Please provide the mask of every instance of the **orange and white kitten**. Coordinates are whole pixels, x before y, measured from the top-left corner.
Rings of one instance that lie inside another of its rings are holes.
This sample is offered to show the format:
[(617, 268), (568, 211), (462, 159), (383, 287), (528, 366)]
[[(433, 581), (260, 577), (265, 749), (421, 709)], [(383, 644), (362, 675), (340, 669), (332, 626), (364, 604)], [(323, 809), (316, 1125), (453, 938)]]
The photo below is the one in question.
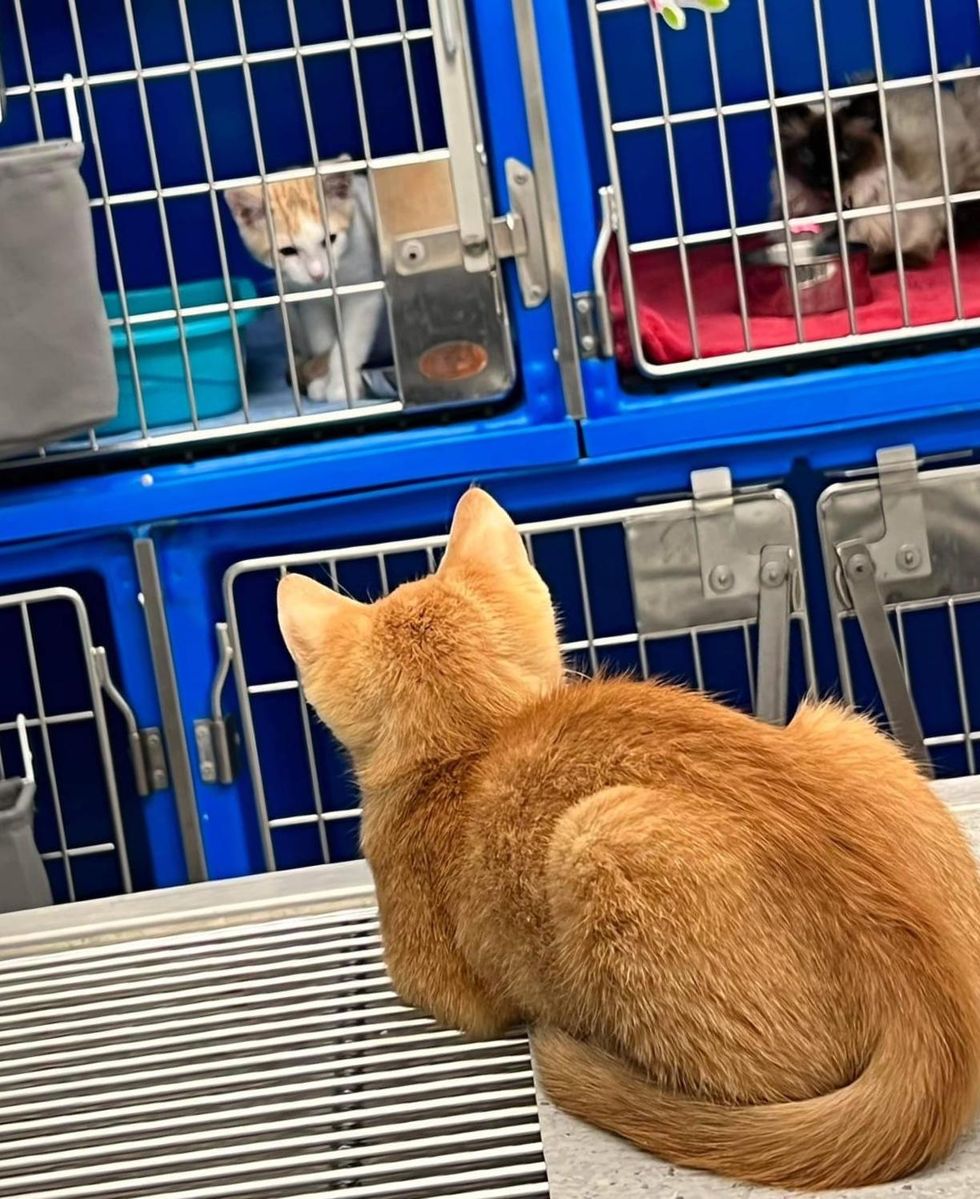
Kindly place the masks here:
[[(338, 172), (320, 176), (323, 207), (317, 197), (317, 180), (308, 178), (267, 183), (268, 204), (276, 239), (271, 239), (262, 186), (249, 186), (227, 190), (225, 196), (246, 247), (259, 262), (273, 269), (277, 257), (286, 291), (294, 292), (375, 281), (382, 278), (368, 180), (362, 173)], [(383, 292), (377, 291), (344, 296), (341, 302), (343, 345), (351, 377), (348, 391), (338, 335), (334, 299), (322, 298), (287, 305), (291, 337), (301, 385), (311, 400), (333, 402), (362, 399), (364, 395), (363, 370), (386, 327)], [(345, 155), (335, 163), (349, 160)], [(334, 268), (331, 281), (330, 258)], [(324, 208), (328, 227), (324, 228)]]
[(365, 606), (299, 575), (285, 576), (279, 591), (279, 623), (313, 705), (352, 756), (364, 803), (363, 846), (376, 880), (388, 968), (403, 999), (476, 1036), (498, 1034), (520, 1020), (534, 1024), (538, 1064), (546, 1088), (559, 1106), (678, 1164), (785, 1188), (836, 1188), (883, 1182), (914, 1171), (947, 1154), (975, 1111), (980, 1073), (980, 891), (976, 866), (959, 827), (900, 749), (865, 720), (833, 706), (803, 706), (787, 729), (773, 728), (685, 688), (613, 678), (582, 682), (565, 677), (551, 599), (508, 515), (486, 494), (473, 489), (460, 502), (439, 572)]

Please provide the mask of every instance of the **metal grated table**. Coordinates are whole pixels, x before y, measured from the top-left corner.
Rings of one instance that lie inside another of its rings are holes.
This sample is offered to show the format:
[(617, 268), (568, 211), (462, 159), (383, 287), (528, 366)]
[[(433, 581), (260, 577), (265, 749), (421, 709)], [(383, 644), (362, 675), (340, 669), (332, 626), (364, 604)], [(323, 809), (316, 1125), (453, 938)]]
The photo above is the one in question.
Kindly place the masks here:
[[(100, 903), (8, 917), (0, 925), (5, 960), (0, 961), (0, 1195), (5, 1199), (263, 1199), (322, 1196), (499, 1199), (548, 1195), (528, 1045), (522, 1036), (474, 1044), (399, 1003), (384, 973), (377, 923), (368, 888), (331, 890), (336, 870), (325, 868), (279, 884), (288, 895), (285, 912), (272, 901), (249, 913), (251, 893), (269, 888), (268, 879), (190, 888), (201, 906), (173, 923), (163, 896), (132, 898), (147, 911), (126, 930), (125, 905)], [(85, 926), (58, 930), (59, 917)]]

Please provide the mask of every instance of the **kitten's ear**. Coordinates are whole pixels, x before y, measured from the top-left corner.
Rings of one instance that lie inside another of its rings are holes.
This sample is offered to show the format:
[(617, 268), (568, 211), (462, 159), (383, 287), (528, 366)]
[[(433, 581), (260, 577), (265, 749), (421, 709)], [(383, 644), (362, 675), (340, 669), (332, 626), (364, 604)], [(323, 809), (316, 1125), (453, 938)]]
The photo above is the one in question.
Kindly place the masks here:
[(265, 206), (262, 186), (246, 186), (227, 190), (225, 194), (225, 199), (232, 213), (239, 224), (246, 226), (253, 226), (265, 221)]
[(511, 517), (490, 495), (478, 488), (473, 488), (464, 494), (457, 506), (445, 555), (440, 566), (440, 573), (450, 572), (458, 567), (473, 564), (487, 566), (499, 572), (531, 569), (526, 549), (520, 533)]
[(882, 132), (881, 113), (881, 107), (877, 93), (871, 92), (854, 97), (842, 111), (843, 120), (854, 127), (862, 128), (867, 131)]
[(311, 664), (329, 636), (330, 627), (339, 619), (360, 615), (365, 606), (301, 574), (287, 574), (280, 581), (277, 593), (278, 620), (281, 633), (288, 649), (295, 662), (302, 668)]
[[(333, 200), (345, 200), (350, 197), (353, 181), (353, 174), (349, 171), (322, 175), (324, 195)], [(345, 153), (332, 160), (336, 163), (352, 161), (350, 154)]]
[(780, 136), (780, 140), (783, 145), (792, 144), (803, 140), (808, 136), (812, 117), (812, 112), (806, 104), (796, 104), (778, 107), (778, 121)]

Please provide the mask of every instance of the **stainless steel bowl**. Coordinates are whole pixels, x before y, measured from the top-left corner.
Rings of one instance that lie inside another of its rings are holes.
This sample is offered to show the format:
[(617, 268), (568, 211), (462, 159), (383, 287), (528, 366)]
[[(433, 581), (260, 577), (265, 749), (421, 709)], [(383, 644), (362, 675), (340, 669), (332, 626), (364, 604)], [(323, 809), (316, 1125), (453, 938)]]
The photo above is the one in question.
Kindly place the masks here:
[[(790, 264), (790, 251), (784, 238), (743, 250), (742, 261), (749, 315), (793, 317), (794, 313), (791, 270), (795, 272), (801, 315), (835, 312), (847, 306), (843, 257), (836, 237), (807, 235), (794, 237), (792, 241), (792, 268)], [(868, 247), (858, 243), (848, 243), (847, 250), (854, 306), (868, 304), (873, 298)]]

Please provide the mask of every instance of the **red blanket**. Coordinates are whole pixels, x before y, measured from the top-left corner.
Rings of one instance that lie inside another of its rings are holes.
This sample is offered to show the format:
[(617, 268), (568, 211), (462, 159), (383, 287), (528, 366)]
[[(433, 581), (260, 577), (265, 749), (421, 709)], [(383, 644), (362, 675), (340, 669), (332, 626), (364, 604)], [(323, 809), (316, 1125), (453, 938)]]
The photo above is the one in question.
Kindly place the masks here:
[[(648, 360), (657, 363), (687, 362), (694, 355), (677, 251), (664, 251), (634, 256), (633, 268), (643, 343)], [(708, 358), (745, 350), (731, 246), (712, 246), (692, 249), (689, 254), (701, 354)], [(916, 326), (951, 321), (956, 316), (948, 252), (943, 250), (929, 268), (905, 272), (910, 321)], [(855, 310), (859, 333), (866, 333), (900, 329), (903, 324), (896, 272), (873, 276), (874, 301)], [(625, 307), (617, 255), (611, 251), (607, 270), (610, 305), (614, 323), (617, 359), (629, 366), (633, 361), (625, 315)], [(958, 257), (964, 316), (980, 317), (980, 247), (973, 245), (959, 250)], [(797, 343), (793, 318), (759, 317), (750, 320), (753, 349), (762, 349)], [(847, 336), (850, 331), (848, 313), (844, 310), (804, 318), (807, 342)]]

